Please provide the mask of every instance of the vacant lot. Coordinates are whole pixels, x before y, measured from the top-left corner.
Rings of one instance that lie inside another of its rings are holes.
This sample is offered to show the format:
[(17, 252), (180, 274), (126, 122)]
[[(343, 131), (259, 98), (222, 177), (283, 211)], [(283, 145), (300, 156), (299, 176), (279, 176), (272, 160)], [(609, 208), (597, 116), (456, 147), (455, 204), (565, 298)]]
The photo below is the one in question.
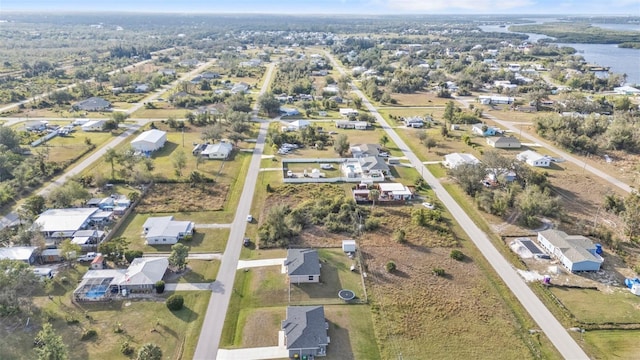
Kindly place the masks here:
[[(181, 358), (188, 359), (192, 358), (210, 295), (209, 291), (181, 293), (185, 299), (185, 307), (180, 311), (172, 312), (167, 309), (164, 300), (168, 294), (154, 295), (147, 299), (130, 299), (97, 304), (71, 304), (71, 293), (77, 284), (76, 279), (81, 278), (81, 272), (73, 269), (56, 277), (53, 288), (50, 292), (51, 296), (39, 296), (34, 299), (36, 306), (35, 315), (30, 318), (29, 326), (25, 327), (22, 321), (19, 326), (8, 326), (5, 318), (0, 329), (0, 347), (2, 351), (2, 359), (34, 359), (33, 346), (33, 338), (40, 328), (41, 320), (46, 319), (53, 324), (57, 333), (62, 336), (64, 343), (68, 346), (70, 359), (126, 359), (120, 352), (120, 345), (127, 340), (136, 349), (149, 341), (161, 346), (164, 358), (172, 359)], [(82, 334), (89, 329), (97, 330), (97, 337), (87, 341), (80, 340)], [(119, 327), (121, 332), (113, 331)]]
[(158, 213), (179, 212), (202, 211), (217, 211), (223, 209), (229, 188), (228, 184), (205, 184), (194, 186), (184, 183), (174, 183), (172, 184), (155, 184), (137, 206), (136, 210), (141, 213)]
[(591, 324), (603, 324), (607, 323), (622, 324), (640, 324), (640, 312), (637, 311), (640, 307), (640, 298), (621, 288), (610, 293), (594, 290), (551, 287), (550, 290), (575, 317), (578, 321)]

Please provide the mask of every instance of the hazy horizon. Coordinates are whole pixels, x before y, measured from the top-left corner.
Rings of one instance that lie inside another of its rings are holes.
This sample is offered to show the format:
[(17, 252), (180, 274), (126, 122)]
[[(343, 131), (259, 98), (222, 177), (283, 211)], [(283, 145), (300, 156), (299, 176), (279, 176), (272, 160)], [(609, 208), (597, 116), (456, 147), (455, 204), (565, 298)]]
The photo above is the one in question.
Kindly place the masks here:
[(328, 0), (318, 1), (290, 0), (268, 1), (252, 0), (220, 1), (190, 0), (178, 2), (171, 0), (112, 0), (108, 3), (93, 3), (77, 0), (61, 0), (54, 2), (50, 0), (1, 0), (0, 11), (47, 12), (109, 12), (166, 13), (279, 14), (322, 15), (342, 14), (373, 15), (472, 15), (476, 14), (489, 15), (574, 15), (607, 16), (640, 16), (640, 0), (613, 0), (606, 2), (599, 0), (513, 0), (509, 1), (487, 0), (430, 0), (426, 1), (406, 0)]

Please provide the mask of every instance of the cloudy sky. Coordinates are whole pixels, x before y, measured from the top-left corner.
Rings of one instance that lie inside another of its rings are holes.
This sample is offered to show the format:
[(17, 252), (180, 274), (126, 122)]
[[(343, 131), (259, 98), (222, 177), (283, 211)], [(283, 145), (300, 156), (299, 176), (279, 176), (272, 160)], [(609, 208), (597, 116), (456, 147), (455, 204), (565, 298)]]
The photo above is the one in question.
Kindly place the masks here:
[(116, 0), (102, 1), (80, 0), (0, 0), (0, 11), (5, 10), (60, 11), (144, 11), (167, 12), (206, 12), (217, 13), (226, 12), (276, 13), (369, 14), (400, 14), (404, 13), (445, 14), (475, 14), (479, 13), (490, 14), (583, 14), (606, 15), (629, 15), (640, 16), (640, 0), (232, 0)]

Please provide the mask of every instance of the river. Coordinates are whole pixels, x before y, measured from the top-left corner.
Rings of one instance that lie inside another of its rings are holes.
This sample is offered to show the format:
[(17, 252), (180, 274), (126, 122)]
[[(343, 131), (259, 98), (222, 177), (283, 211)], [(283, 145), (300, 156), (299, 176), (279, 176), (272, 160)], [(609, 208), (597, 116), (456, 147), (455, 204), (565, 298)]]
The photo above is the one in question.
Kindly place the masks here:
[[(640, 49), (619, 48), (615, 45), (609, 44), (589, 44), (567, 43), (559, 43), (558, 46), (567, 46), (575, 48), (579, 53), (588, 63), (602, 66), (609, 67), (611, 72), (621, 74), (627, 74), (626, 84), (640, 84)], [(592, 24), (595, 26), (615, 30), (640, 31), (640, 26), (637, 24)], [(509, 32), (508, 27), (501, 27), (497, 25), (478, 26), (483, 32)], [(536, 42), (540, 39), (549, 37), (541, 34), (527, 33), (530, 42)]]

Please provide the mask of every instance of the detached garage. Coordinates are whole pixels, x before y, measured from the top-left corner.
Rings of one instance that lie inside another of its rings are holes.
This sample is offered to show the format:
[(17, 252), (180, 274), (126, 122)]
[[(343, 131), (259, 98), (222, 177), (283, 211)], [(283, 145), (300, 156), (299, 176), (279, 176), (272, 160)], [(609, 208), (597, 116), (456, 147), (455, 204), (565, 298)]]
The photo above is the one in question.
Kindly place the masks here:
[(135, 150), (146, 153), (155, 151), (163, 147), (166, 142), (166, 132), (156, 129), (152, 129), (142, 133), (131, 142), (131, 145)]

